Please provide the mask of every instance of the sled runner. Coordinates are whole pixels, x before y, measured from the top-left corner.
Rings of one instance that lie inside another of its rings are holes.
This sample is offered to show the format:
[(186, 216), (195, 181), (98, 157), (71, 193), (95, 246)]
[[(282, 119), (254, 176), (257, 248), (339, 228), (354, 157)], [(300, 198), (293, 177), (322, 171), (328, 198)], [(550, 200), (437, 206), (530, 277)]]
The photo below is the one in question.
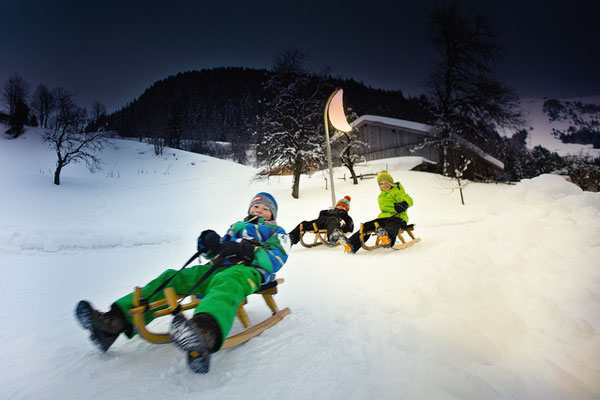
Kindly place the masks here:
[[(321, 244), (329, 244), (327, 237), (327, 229), (318, 229), (316, 223), (313, 223), (313, 230), (304, 230), (303, 224), (301, 224), (300, 229), (300, 242), (303, 246), (308, 248), (320, 245)], [(304, 234), (309, 233), (314, 235), (313, 241), (312, 243), (308, 243), (304, 241)]]
[[(380, 247), (384, 245), (389, 243), (388, 237), (382, 238), (376, 235), (375, 236), (375, 231), (380, 225), (375, 221), (375, 229), (368, 231), (364, 231), (364, 225), (365, 224), (361, 223), (360, 230), (360, 234), (361, 246), (366, 250), (372, 250)], [(422, 239), (416, 238), (413, 233), (414, 228), (414, 224), (409, 224), (411, 225), (407, 225), (405, 229), (400, 229), (397, 236), (401, 243), (402, 244), (395, 244), (392, 248), (396, 250), (402, 250), (407, 248), (417, 243)], [(367, 242), (372, 235), (374, 235), (376, 239), (375, 243), (372, 245), (368, 245)], [(408, 234), (411, 239), (408, 243), (403, 236), (404, 231)], [(388, 243), (383, 243), (386, 239)]]
[[(154, 310), (154, 317), (160, 317), (173, 314), (177, 314), (186, 310), (195, 308), (202, 299), (194, 295), (190, 295), (189, 303), (178, 303), (184, 296), (175, 293), (174, 289), (169, 287), (164, 289), (165, 298), (148, 304), (147, 307), (140, 301), (142, 297), (142, 289), (139, 287), (134, 288), (133, 307), (129, 312), (133, 318), (133, 324), (141, 337), (153, 343), (162, 344), (172, 342), (168, 333), (155, 333), (148, 330), (145, 323), (144, 313)], [(285, 281), (282, 277), (275, 280), (275, 281), (262, 285), (257, 292), (252, 294), (261, 294), (272, 313), (270, 317), (261, 322), (254, 325), (250, 325), (249, 318), (244, 308), (247, 303), (247, 299), (241, 302), (238, 308), (237, 315), (245, 329), (241, 332), (228, 337), (223, 344), (222, 349), (236, 346), (245, 342), (256, 336), (276, 324), (292, 311), (288, 308), (279, 310), (273, 298), (277, 291), (277, 286)]]

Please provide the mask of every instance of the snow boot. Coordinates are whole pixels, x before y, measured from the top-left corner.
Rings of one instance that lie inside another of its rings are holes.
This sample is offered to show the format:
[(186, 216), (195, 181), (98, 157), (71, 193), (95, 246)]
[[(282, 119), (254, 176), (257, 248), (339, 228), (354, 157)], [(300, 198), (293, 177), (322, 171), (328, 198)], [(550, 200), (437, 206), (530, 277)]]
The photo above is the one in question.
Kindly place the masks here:
[(197, 373), (208, 373), (210, 366), (210, 353), (218, 349), (220, 342), (220, 329), (217, 322), (213, 317), (206, 313), (200, 313), (195, 315), (189, 321), (182, 313), (176, 315), (173, 319), (169, 333), (170, 337), (177, 346), (187, 353), (187, 362), (190, 368)]
[(109, 312), (102, 313), (94, 309), (88, 301), (82, 300), (77, 305), (75, 312), (75, 316), (83, 328), (91, 332), (90, 339), (102, 352), (106, 352), (122, 332), (131, 331), (132, 327), (125, 317), (122, 312), (114, 303)]
[(379, 239), (381, 245), (385, 248), (389, 248), (391, 247), (391, 243), (387, 232), (384, 228), (379, 226), (375, 230), (375, 232)]
[(288, 233), (289, 240), (290, 238), (291, 245), (296, 245), (299, 241), (299, 234), (295, 229)]
[(334, 246), (339, 243), (343, 245), (345, 245), (348, 243), (348, 239), (346, 237), (339, 229), (335, 229), (331, 234), (328, 239), (329, 243), (329, 245), (333, 247)]
[(360, 243), (357, 248), (356, 243), (352, 243), (352, 237), (351, 239), (347, 239), (345, 243), (343, 243), (343, 246), (346, 252), (350, 254), (355, 254), (359, 247), (360, 247)]

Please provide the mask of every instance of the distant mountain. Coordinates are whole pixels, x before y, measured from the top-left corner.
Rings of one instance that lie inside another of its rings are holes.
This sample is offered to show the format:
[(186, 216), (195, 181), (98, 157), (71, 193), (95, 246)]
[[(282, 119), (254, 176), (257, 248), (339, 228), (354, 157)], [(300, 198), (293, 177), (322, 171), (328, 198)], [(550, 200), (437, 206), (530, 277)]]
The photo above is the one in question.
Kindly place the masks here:
[(581, 153), (588, 154), (596, 157), (600, 156), (600, 96), (576, 98), (556, 99), (523, 98), (520, 105), (524, 111), (525, 123), (525, 128), (528, 133), (527, 142), (527, 148), (532, 148), (539, 145), (562, 156)]

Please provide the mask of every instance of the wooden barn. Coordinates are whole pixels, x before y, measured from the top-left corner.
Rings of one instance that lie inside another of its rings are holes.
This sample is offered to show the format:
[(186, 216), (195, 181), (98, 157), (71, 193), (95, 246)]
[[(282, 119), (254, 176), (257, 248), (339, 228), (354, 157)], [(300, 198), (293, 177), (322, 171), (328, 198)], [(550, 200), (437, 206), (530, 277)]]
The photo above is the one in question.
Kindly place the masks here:
[[(370, 115), (363, 115), (350, 124), (358, 131), (359, 139), (369, 144), (370, 148), (363, 154), (367, 161), (387, 158), (407, 156), (418, 156), (422, 157), (432, 164), (438, 164), (440, 160), (440, 154), (438, 149), (432, 146), (427, 146), (414, 150), (417, 145), (422, 143), (430, 134), (431, 126), (425, 124), (393, 118)], [(456, 141), (460, 147), (458, 151), (471, 155), (474, 160), (469, 166), (466, 172), (467, 177), (474, 179), (486, 179), (491, 170), (503, 170), (504, 166), (502, 162), (487, 154), (477, 146), (461, 138), (457, 137)]]

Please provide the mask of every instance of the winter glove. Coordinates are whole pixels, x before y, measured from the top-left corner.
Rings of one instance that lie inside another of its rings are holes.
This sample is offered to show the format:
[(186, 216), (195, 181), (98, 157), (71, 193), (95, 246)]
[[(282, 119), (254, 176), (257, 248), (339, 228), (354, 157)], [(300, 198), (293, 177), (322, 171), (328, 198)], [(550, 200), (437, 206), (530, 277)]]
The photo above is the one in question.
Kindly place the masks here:
[(202, 253), (206, 253), (209, 251), (215, 252), (218, 250), (220, 242), (220, 237), (215, 231), (211, 230), (204, 230), (198, 238), (198, 251)]
[(405, 211), (408, 207), (408, 203), (405, 201), (401, 201), (403, 202), (395, 203), (394, 204), (394, 208), (397, 213), (401, 213)]
[(228, 259), (235, 263), (240, 261), (249, 262), (253, 260), (254, 256), (254, 246), (249, 240), (243, 240), (239, 242), (233, 241), (228, 241), (221, 243), (217, 252), (218, 256), (213, 260), (213, 264), (220, 265), (227, 259)]

